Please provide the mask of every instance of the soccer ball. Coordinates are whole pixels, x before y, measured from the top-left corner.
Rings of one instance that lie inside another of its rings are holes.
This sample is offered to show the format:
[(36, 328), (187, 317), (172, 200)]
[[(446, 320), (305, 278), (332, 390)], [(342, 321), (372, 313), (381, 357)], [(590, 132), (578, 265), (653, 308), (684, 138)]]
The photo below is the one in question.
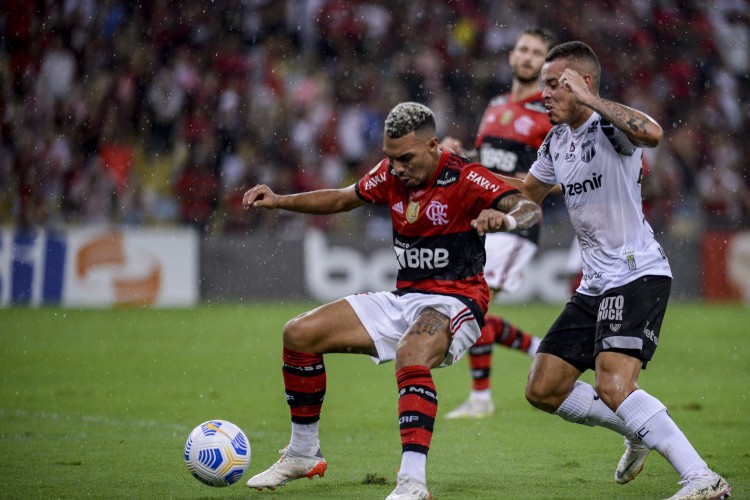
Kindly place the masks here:
[(220, 487), (228, 486), (238, 481), (250, 465), (251, 449), (247, 436), (239, 427), (225, 420), (209, 420), (196, 427), (190, 434), (185, 445), (184, 458), (188, 468), (195, 478), (206, 485)]

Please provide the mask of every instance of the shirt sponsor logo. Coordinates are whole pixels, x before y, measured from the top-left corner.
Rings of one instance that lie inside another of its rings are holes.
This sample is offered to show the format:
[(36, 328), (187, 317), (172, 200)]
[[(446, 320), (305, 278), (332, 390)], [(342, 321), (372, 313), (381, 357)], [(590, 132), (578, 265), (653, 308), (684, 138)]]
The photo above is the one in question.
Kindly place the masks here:
[(379, 174), (370, 178), (365, 182), (364, 189), (367, 191), (375, 187), (386, 180), (386, 174), (387, 173), (383, 172)]
[(597, 279), (601, 277), (603, 273), (598, 271), (591, 273), (587, 274), (583, 274), (582, 279), (584, 280)]
[(654, 330), (648, 329), (648, 321), (644, 327), (644, 328), (643, 332), (645, 337), (652, 341), (655, 345), (658, 345), (658, 338), (655, 334)]
[(395, 247), (399, 269), (411, 268), (412, 269), (437, 269), (446, 267), (449, 263), (449, 251), (444, 248), (438, 248), (434, 249), (426, 248), (414, 248), (404, 249)]
[(472, 171), (468, 173), (467, 179), (477, 184), (484, 189), (491, 190), (492, 192), (496, 192), (500, 189), (498, 185), (494, 184), (482, 176), (477, 173)]
[(459, 176), (457, 172), (452, 174), (443, 176), (436, 181), (436, 185), (441, 186), (447, 186), (455, 182), (459, 179)]
[(594, 171), (591, 178), (584, 181), (566, 184), (561, 184), (564, 196), (571, 196), (588, 192), (599, 188), (602, 184), (602, 175), (597, 175)]
[(448, 208), (448, 204), (443, 204), (437, 201), (432, 201), (428, 206), (425, 213), (428, 219), (435, 225), (445, 225), (449, 222), (447, 218), (446, 213)]
[(598, 312), (597, 321), (623, 321), (624, 298), (621, 294), (617, 296), (612, 296), (603, 298), (600, 303)]
[(571, 143), (569, 149), (567, 154), (566, 152), (565, 159), (563, 159), (567, 162), (574, 160), (575, 156), (576, 146), (575, 148), (575, 143)]

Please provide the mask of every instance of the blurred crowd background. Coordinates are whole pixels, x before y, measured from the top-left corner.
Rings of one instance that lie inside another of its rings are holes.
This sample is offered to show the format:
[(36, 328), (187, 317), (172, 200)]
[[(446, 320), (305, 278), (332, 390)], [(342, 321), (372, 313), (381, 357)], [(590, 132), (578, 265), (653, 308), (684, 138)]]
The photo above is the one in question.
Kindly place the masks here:
[[(552, 30), (560, 42), (577, 39), (592, 45), (603, 66), (601, 95), (646, 111), (664, 127), (664, 140), (657, 149), (646, 151), (649, 169), (642, 186), (650, 221), (658, 232), (687, 238), (709, 228), (750, 229), (750, 166), (746, 136), (750, 121), (750, 4), (742, 0), (560, 0), (553, 2), (470, 0), (214, 0), (210, 1), (6, 0), (0, 6), (0, 225), (53, 228), (93, 224), (148, 226), (191, 224), (207, 235), (245, 232), (258, 227), (280, 232), (291, 226), (297, 215), (245, 212), (240, 205), (243, 192), (260, 181), (283, 193), (349, 185), (382, 158), (382, 121), (392, 106), (403, 100), (421, 101), (437, 111), (440, 134), (450, 134), (470, 145), (489, 98), (507, 91), (512, 77), (507, 56), (521, 30), (532, 25)], [(345, 217), (306, 217), (304, 221), (330, 231), (360, 231), (371, 236), (389, 234), (388, 213), (372, 207)], [(553, 201), (545, 209), (546, 219), (564, 218), (560, 204)]]

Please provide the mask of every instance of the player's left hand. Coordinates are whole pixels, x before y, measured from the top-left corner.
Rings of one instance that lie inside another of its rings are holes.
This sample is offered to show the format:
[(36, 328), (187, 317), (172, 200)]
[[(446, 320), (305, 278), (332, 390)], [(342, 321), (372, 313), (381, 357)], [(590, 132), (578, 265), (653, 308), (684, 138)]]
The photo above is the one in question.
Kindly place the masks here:
[(504, 213), (494, 209), (484, 209), (477, 218), (472, 220), (471, 223), (472, 227), (476, 229), (479, 235), (483, 236), (488, 233), (497, 232), (505, 230), (508, 228), (508, 222)]

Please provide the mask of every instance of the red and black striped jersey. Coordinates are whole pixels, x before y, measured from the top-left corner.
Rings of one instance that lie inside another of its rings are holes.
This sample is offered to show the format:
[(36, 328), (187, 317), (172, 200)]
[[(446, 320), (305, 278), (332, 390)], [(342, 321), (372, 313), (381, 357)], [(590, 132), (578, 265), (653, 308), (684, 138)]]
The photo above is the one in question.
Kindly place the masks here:
[(355, 184), (357, 195), (367, 203), (389, 205), (392, 222), (394, 246), (398, 262), (397, 289), (451, 295), (472, 303), (466, 304), (473, 308), (477, 318), (482, 318), (488, 307), (489, 291), (483, 276), (485, 260), (484, 240), (470, 224), (483, 209), (494, 207), (501, 198), (518, 190), (499, 180), (481, 165), (470, 162), (465, 158), (443, 149), (434, 175), (421, 188), (408, 188), (398, 179), (387, 158), (383, 160)]
[(492, 171), (511, 176), (528, 171), (532, 163), (536, 160), (537, 150), (541, 145), (552, 126), (544, 108), (541, 92), (529, 98), (518, 102), (511, 101), (509, 95), (498, 96), (490, 102), (483, 116), (476, 138), (475, 145), (479, 153), (480, 163)]

